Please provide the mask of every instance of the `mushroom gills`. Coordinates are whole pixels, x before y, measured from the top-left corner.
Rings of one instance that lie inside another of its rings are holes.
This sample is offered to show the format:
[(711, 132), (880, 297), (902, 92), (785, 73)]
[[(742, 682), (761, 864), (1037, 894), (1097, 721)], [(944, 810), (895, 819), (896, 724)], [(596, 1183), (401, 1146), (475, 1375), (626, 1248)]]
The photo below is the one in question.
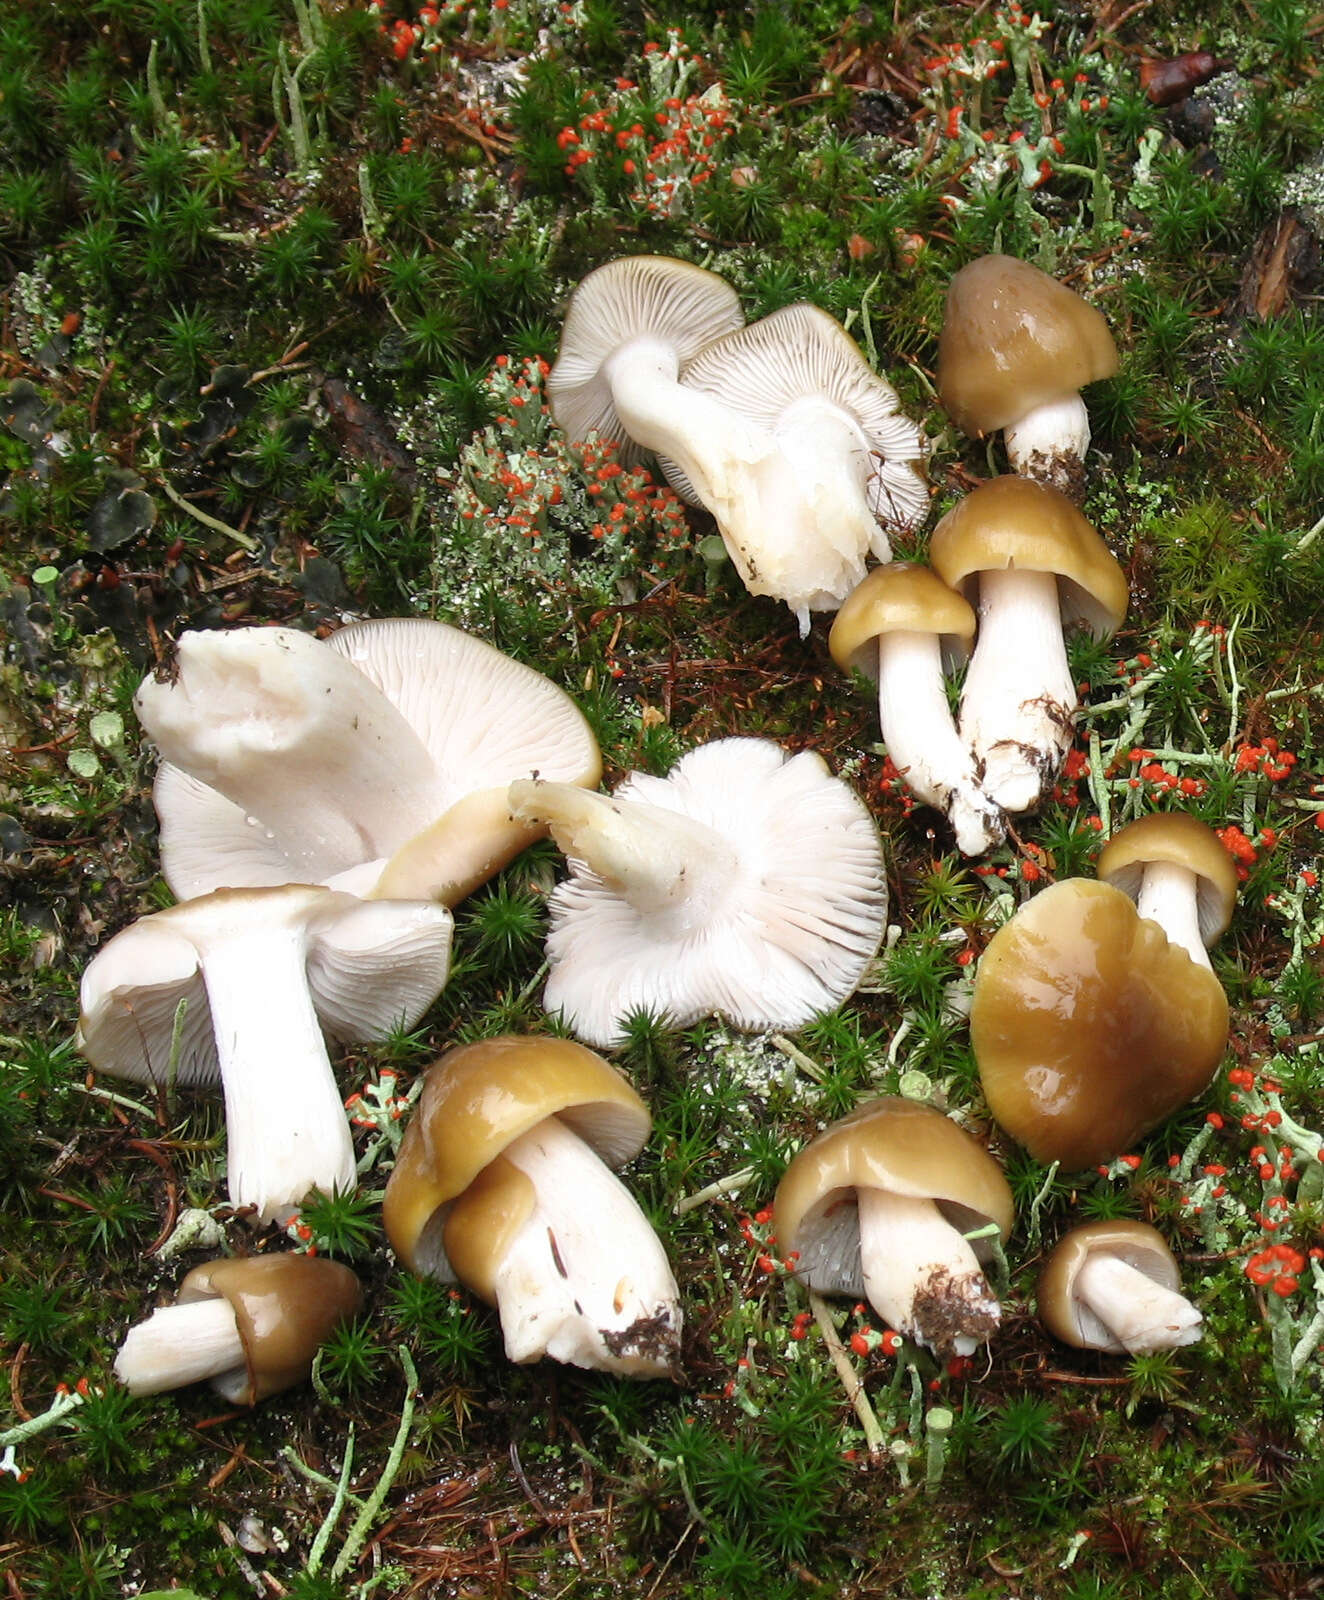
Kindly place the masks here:
[(1063, 638), (1056, 577), (1048, 572), (1009, 568), (982, 572), (979, 577), (979, 630), (962, 696), (959, 719), (961, 732), (971, 749), (986, 795), (1007, 813), (1020, 813), (1033, 809), (1052, 782), (1071, 743), (1077, 697)]
[(158, 1308), (146, 1320), (129, 1329), (114, 1363), (114, 1375), (135, 1395), (150, 1395), (234, 1373), (246, 1381), (246, 1358), (234, 1310), (227, 1298), (217, 1297)]
[(893, 1328), (943, 1357), (970, 1354), (990, 1338), (1000, 1322), (1000, 1307), (987, 1282), (973, 1247), (931, 1200), (914, 1198), (870, 1186), (857, 1191), (862, 1276), (866, 1298)]
[(1212, 971), (1211, 964), (1199, 926), (1198, 883), (1196, 874), (1190, 869), (1174, 862), (1154, 861), (1145, 864), (1136, 901), (1138, 914), (1157, 923), (1163, 930), (1170, 942), (1183, 948), (1194, 962)]
[[(501, 1154), (533, 1186), (532, 1206), (490, 1274), (490, 1287), (500, 1313), (507, 1357), (518, 1363), (547, 1357), (576, 1365), (636, 1377), (670, 1376), (678, 1352), (681, 1322), (677, 1286), (659, 1240), (630, 1193), (585, 1142), (553, 1115), (508, 1145)], [(464, 1211), (458, 1204), (447, 1224), (447, 1247), (460, 1221)]]
[(1005, 815), (980, 787), (971, 753), (956, 731), (943, 686), (940, 639), (937, 634), (904, 629), (881, 634), (878, 639), (878, 699), (880, 727), (888, 753), (909, 788), (918, 798), (949, 815), (961, 853), (972, 856), (984, 853), (1005, 837)]
[(1184, 1296), (1162, 1285), (1117, 1256), (1100, 1252), (1090, 1255), (1077, 1274), (1073, 1290), (1082, 1333), (1097, 1347), (1137, 1354), (1188, 1345), (1200, 1339), (1203, 1316)]

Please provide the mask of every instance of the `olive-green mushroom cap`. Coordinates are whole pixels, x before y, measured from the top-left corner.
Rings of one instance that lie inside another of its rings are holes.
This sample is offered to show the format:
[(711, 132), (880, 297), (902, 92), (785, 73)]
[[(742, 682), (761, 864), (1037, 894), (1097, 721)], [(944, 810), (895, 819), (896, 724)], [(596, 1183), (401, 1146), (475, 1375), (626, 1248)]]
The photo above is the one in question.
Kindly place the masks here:
[[(505, 1148), (549, 1116), (557, 1115), (610, 1166), (620, 1166), (638, 1152), (648, 1135), (652, 1120), (642, 1100), (619, 1072), (596, 1053), (572, 1041), (547, 1037), (503, 1036), (452, 1049), (429, 1068), (421, 1096), (403, 1141), (383, 1199), (383, 1222), (393, 1249), (407, 1267), (421, 1275), (452, 1275), (443, 1239), (451, 1209)], [(479, 1210), (482, 1201), (476, 1196), (469, 1204)], [(520, 1187), (514, 1176), (505, 1187)], [(487, 1180), (495, 1195), (496, 1179)]]
[(994, 253), (976, 260), (955, 274), (949, 286), (938, 357), (938, 386), (941, 402), (958, 427), (977, 438), (1011, 425), (1036, 408), (1076, 393), (1086, 384), (1115, 374), (1119, 355), (1104, 316), (1072, 290), (1027, 262)]
[(1222, 1056), (1228, 1029), (1227, 1000), (1215, 976), (1172, 942), (1118, 888), (1086, 880), (1066, 880), (1047, 888), (1019, 910), (995, 935), (979, 960), (971, 1016), (972, 1043), (989, 1108), (1000, 1125), (1039, 1161), (1075, 1170), (1110, 1160), (1206, 1088)]
[(976, 621), (973, 609), (963, 596), (947, 585), (933, 570), (919, 563), (893, 562), (874, 568), (843, 602), (831, 629), (828, 642), (833, 659), (843, 671), (857, 670), (876, 680), (878, 673), (877, 639), (884, 634), (903, 631), (939, 635), (951, 657), (963, 660), (975, 635)]
[(1153, 1226), (1134, 1220), (1120, 1219), (1083, 1224), (1066, 1233), (1052, 1250), (1039, 1273), (1036, 1295), (1039, 1318), (1051, 1333), (1061, 1341), (1078, 1348), (1105, 1349), (1117, 1354), (1125, 1348), (1074, 1293), (1075, 1281), (1082, 1267), (1093, 1256), (1104, 1255), (1119, 1260), (1168, 1290), (1180, 1290), (1180, 1270), (1162, 1235)]
[(1053, 573), (1058, 579), (1059, 602), (1064, 625), (1081, 624), (1102, 640), (1114, 633), (1125, 616), (1129, 595), (1125, 575), (1098, 532), (1065, 495), (1041, 482), (1005, 474), (979, 486), (943, 517), (933, 532), (928, 556), (934, 569), (948, 586), (966, 592), (981, 571), (1010, 569)]
[(1211, 827), (1185, 812), (1151, 813), (1133, 820), (1113, 835), (1101, 852), (1096, 866), (1099, 879), (1120, 889), (1135, 901), (1146, 866), (1152, 863), (1167, 863), (1188, 869), (1197, 879), (1197, 911), (1200, 935), (1206, 945), (1212, 945), (1228, 927), (1236, 904), (1238, 882), (1234, 863)]

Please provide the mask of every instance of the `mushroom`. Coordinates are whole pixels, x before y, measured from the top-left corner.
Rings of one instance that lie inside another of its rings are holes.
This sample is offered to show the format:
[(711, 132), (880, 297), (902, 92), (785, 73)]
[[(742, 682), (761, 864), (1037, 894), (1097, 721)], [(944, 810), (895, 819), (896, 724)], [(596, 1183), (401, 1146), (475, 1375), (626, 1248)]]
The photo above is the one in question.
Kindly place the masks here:
[(960, 850), (967, 855), (979, 855), (1004, 838), (1006, 818), (980, 787), (971, 753), (959, 737), (947, 701), (943, 678), (944, 659), (963, 661), (975, 633), (975, 616), (968, 602), (923, 565), (897, 561), (874, 569), (843, 603), (828, 637), (831, 654), (842, 671), (859, 671), (877, 682), (880, 727), (887, 751), (907, 786), (919, 799), (948, 815)]
[(508, 1358), (516, 1362), (552, 1359), (637, 1377), (669, 1376), (678, 1350), (682, 1322), (677, 1288), (660, 1242), (635, 1201), (613, 1172), (641, 1150), (652, 1124), (646, 1107), (622, 1076), (598, 1055), (566, 1039), (504, 1036), (450, 1050), (430, 1068), (386, 1189), (382, 1217), (392, 1247), (405, 1265), (418, 1275), (463, 1282), (499, 1311)]
[(1085, 1224), (1068, 1232), (1053, 1249), (1040, 1274), (1037, 1291), (1039, 1317), (1060, 1341), (1081, 1348), (1136, 1355), (1188, 1345), (1199, 1339), (1202, 1329), (1202, 1315), (1179, 1291), (1179, 1266), (1158, 1230), (1139, 1221), (1117, 1220)]
[(949, 286), (938, 354), (938, 389), (944, 407), (960, 429), (977, 438), (1002, 428), (1012, 470), (1046, 482), (1078, 499), (1091, 429), (1079, 389), (1118, 371), (1118, 353), (1103, 315), (1073, 291), (1027, 262), (997, 254), (980, 257), (956, 273)]
[(1124, 617), (1128, 598), (1126, 577), (1097, 532), (1063, 494), (1027, 479), (1005, 475), (981, 485), (942, 518), (931, 537), (930, 562), (945, 582), (978, 602), (978, 636), (962, 692), (959, 727), (971, 750), (987, 796), (1009, 814), (1033, 809), (1050, 786), (1071, 743), (1077, 696), (1063, 638), (1063, 627), (1080, 623), (1100, 639), (1110, 637)]
[(1227, 1036), (1229, 1008), (1221, 986), (1206, 966), (1197, 965), (1116, 887), (1074, 878), (1054, 884), (1023, 905), (989, 942), (977, 967), (970, 1020), (972, 1045), (989, 1107), (997, 1122), (1039, 1161), (1075, 1170), (1110, 1160), (1206, 1088), (1221, 1058)]
[(141, 721), (166, 758), (155, 782), (164, 875), (177, 896), (188, 899), (220, 887), (267, 887), (293, 881), (329, 884), (369, 898), (438, 899), (452, 906), (541, 834), (512, 823), (504, 794), (511, 779), (536, 772), (573, 783), (597, 784), (601, 761), (592, 731), (569, 697), (549, 680), (461, 631), (423, 619), (392, 619), (350, 625), (323, 642), (288, 628), (185, 633), (178, 644), (177, 672), (143, 682), (135, 701)]
[(229, 1402), (249, 1406), (308, 1377), (317, 1349), (340, 1324), (358, 1313), (363, 1299), (359, 1280), (348, 1267), (321, 1257), (286, 1253), (274, 1255), (212, 1261), (195, 1267), (183, 1279), (174, 1305), (160, 1308), (128, 1331), (114, 1364), (115, 1375), (134, 1395), (150, 1395), (205, 1380)]
[(1114, 834), (1100, 853), (1096, 869), (1100, 880), (1118, 888), (1135, 902), (1140, 915), (1158, 922), (1170, 941), (1181, 946), (1198, 965), (1211, 966), (1207, 950), (1229, 926), (1237, 896), (1236, 867), (1213, 830), (1186, 812), (1152, 813), (1136, 819)]
[(222, 1080), (226, 1105), (229, 1194), (235, 1207), (254, 1207), (259, 1220), (287, 1220), (310, 1190), (351, 1190), (357, 1178), (349, 1127), (321, 1030), (345, 1041), (376, 1040), (419, 1019), (447, 981), (452, 923), (450, 912), (429, 902), (367, 901), (328, 888), (295, 884), (278, 888), (220, 890), (146, 917), (117, 934), (90, 963), (83, 976), (77, 1046), (98, 1071), (158, 1085)]
[(551, 969), (544, 1000), (584, 1041), (601, 1046), (619, 1043), (630, 1015), (644, 1008), (680, 1027), (716, 1010), (746, 1030), (798, 1027), (840, 1003), (856, 987), (880, 943), (886, 916), (886, 887), (877, 829), (859, 798), (810, 751), (791, 756), (771, 741), (735, 737), (698, 747), (683, 757), (665, 779), (632, 773), (611, 798), (554, 782), (520, 781), (510, 787), (510, 806), (519, 821), (546, 823), (570, 862), (571, 877), (553, 892), (547, 952)]
[(886, 563), (892, 554), (883, 524), (909, 529), (924, 517), (929, 499), (920, 469), (926, 446), (921, 430), (899, 412), (896, 392), (869, 367), (853, 340), (833, 317), (811, 304), (791, 305), (707, 344), (681, 371), (681, 384), (749, 420), (768, 435), (790, 466), (798, 494), (713, 505), (665, 458), (662, 464), (672, 485), (686, 498), (710, 504), (739, 575), (751, 592), (783, 598), (804, 621), (804, 610), (834, 609), (864, 577), (866, 555)]
[(897, 1097), (883, 1097), (866, 1102), (819, 1134), (795, 1156), (784, 1174), (774, 1200), (774, 1226), (779, 1248), (799, 1279), (816, 1292), (866, 1298), (891, 1327), (942, 1356), (967, 1355), (991, 1337), (1000, 1319), (1000, 1306), (983, 1272), (1010, 1234), (1014, 1218), (1012, 1193), (997, 1163), (968, 1133), (930, 1105)]

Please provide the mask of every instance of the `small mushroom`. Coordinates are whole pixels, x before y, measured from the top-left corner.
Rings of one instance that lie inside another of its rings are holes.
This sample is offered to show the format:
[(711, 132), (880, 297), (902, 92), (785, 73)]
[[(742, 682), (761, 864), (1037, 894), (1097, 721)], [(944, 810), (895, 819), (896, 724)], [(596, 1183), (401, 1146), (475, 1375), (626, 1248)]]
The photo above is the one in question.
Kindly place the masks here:
[(1005, 475), (981, 485), (941, 519), (932, 536), (929, 561), (945, 582), (978, 602), (978, 635), (962, 693), (959, 724), (988, 797), (1009, 814), (1033, 809), (1051, 785), (1071, 743), (1077, 696), (1062, 634), (1065, 627), (1082, 624), (1099, 639), (1110, 637), (1125, 615), (1129, 591), (1124, 574), (1098, 533), (1067, 498), (1048, 486)]
[(979, 959), (971, 1012), (971, 1040), (989, 1108), (999, 1124), (1041, 1162), (1075, 1170), (1111, 1160), (1206, 1088), (1221, 1058), (1227, 1037), (1228, 1007), (1221, 985), (1206, 966), (1197, 965), (1117, 888), (1073, 878), (1052, 885), (1025, 904), (994, 936)]
[(949, 286), (938, 357), (938, 384), (941, 401), (958, 428), (977, 438), (1001, 429), (1014, 472), (1040, 479), (1078, 499), (1083, 480), (1083, 460), (1090, 438), (1088, 414), (1078, 391), (1087, 384), (1114, 374), (1118, 367), (1117, 350), (1103, 315), (1070, 289), (1027, 262), (994, 253), (975, 260), (955, 274)]
[(969, 1238), (992, 1226), (1001, 1244), (1009, 1237), (1015, 1213), (1010, 1188), (995, 1161), (969, 1134), (933, 1107), (894, 1096), (868, 1101), (818, 1135), (793, 1158), (777, 1190), (773, 1210), (777, 1244), (801, 1281), (819, 1293), (865, 1296), (890, 1326), (943, 1357), (969, 1354), (990, 1338), (1000, 1321), (1000, 1308), (983, 1270), (997, 1255), (993, 1235)]
[(259, 890), (220, 890), (141, 919), (115, 936), (89, 964), (82, 979), (78, 1047), (98, 1071), (160, 1086), (222, 1080), (226, 1106), (229, 1194), (235, 1207), (254, 1207), (259, 1220), (286, 1220), (310, 1191), (351, 1190), (357, 1179), (348, 1123), (322, 1032), (344, 1041), (376, 1040), (419, 1019), (447, 981), (452, 923), (450, 912), (429, 902), (368, 901), (321, 887), (295, 884)]
[(681, 1326), (678, 1292), (661, 1244), (632, 1196), (611, 1170), (638, 1154), (652, 1125), (646, 1106), (621, 1075), (596, 1054), (568, 1040), (505, 1036), (453, 1049), (431, 1067), (387, 1186), (382, 1217), (392, 1246), (404, 1264), (418, 1275), (463, 1282), (499, 1310), (508, 1358), (519, 1363), (550, 1358), (638, 1377), (669, 1376), (678, 1350)]
[(186, 633), (179, 642), (176, 673), (144, 681), (135, 700), (140, 720), (165, 757), (155, 785), (164, 875), (177, 896), (187, 899), (220, 888), (320, 882), (370, 898), (438, 899), (452, 906), (541, 834), (512, 822), (504, 798), (510, 780), (534, 772), (591, 787), (601, 778), (600, 756), (591, 730), (569, 697), (548, 679), (457, 629), (424, 619), (389, 619), (350, 625), (323, 642), (288, 628)]
[(1041, 1272), (1036, 1293), (1040, 1318), (1055, 1337), (1078, 1348), (1136, 1355), (1193, 1344), (1202, 1332), (1202, 1314), (1179, 1292), (1180, 1276), (1177, 1263), (1163, 1238), (1154, 1227), (1137, 1221), (1121, 1220), (1085, 1224), (1069, 1231), (1052, 1250)]
[(877, 682), (880, 727), (887, 751), (907, 786), (921, 800), (948, 815), (960, 850), (967, 855), (979, 855), (1003, 839), (1006, 818), (980, 787), (971, 753), (959, 737), (947, 701), (943, 677), (944, 658), (963, 661), (975, 633), (975, 616), (968, 602), (928, 568), (914, 563), (895, 562), (874, 569), (846, 599), (832, 626), (828, 645), (839, 668), (860, 671)]
[(356, 1315), (362, 1303), (361, 1283), (349, 1268), (328, 1259), (284, 1252), (277, 1255), (218, 1260), (194, 1267), (183, 1279), (174, 1305), (158, 1309), (127, 1333), (114, 1364), (115, 1375), (134, 1395), (149, 1395), (206, 1380), (230, 1403), (249, 1405), (308, 1378), (317, 1349), (341, 1323)]
[(707, 344), (681, 371), (681, 383), (758, 426), (789, 465), (797, 494), (753, 495), (736, 479), (727, 499), (715, 501), (696, 491), (679, 470), (664, 458), (662, 466), (679, 494), (707, 505), (716, 517), (728, 550), (748, 590), (784, 600), (798, 616), (805, 633), (808, 611), (832, 609), (864, 578), (867, 555), (886, 563), (892, 554), (884, 526), (907, 529), (923, 519), (929, 501), (921, 468), (926, 446), (919, 428), (900, 413), (896, 391), (870, 368), (854, 342), (836, 320), (813, 305), (796, 303)]
[(1236, 868), (1214, 831), (1201, 821), (1183, 812), (1150, 813), (1129, 823), (1112, 836), (1101, 852), (1096, 866), (1099, 879), (1124, 891), (1136, 904), (1140, 915), (1158, 922), (1171, 942), (1179, 945), (1200, 965), (1211, 966), (1207, 950), (1222, 934), (1230, 923), (1237, 896)]
[(552, 968), (543, 1002), (586, 1041), (603, 1047), (621, 1042), (629, 1015), (644, 1008), (679, 1027), (717, 1011), (741, 1029), (796, 1028), (839, 1004), (858, 984), (882, 937), (886, 915), (886, 881), (877, 829), (859, 798), (810, 751), (791, 756), (771, 741), (735, 737), (698, 747), (683, 757), (665, 779), (633, 773), (611, 797), (560, 784), (524, 780), (511, 786), (510, 806), (519, 821), (546, 823), (570, 862), (571, 877), (551, 895), (547, 953)]

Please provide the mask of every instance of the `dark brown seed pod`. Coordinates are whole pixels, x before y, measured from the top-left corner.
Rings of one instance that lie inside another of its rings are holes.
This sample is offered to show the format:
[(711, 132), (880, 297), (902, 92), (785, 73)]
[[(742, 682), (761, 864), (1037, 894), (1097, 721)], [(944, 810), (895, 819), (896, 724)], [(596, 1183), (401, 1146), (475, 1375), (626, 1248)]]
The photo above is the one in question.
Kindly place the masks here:
[(1156, 106), (1168, 106), (1182, 99), (1211, 78), (1221, 69), (1221, 65), (1209, 51), (1193, 51), (1168, 60), (1144, 59), (1140, 65), (1140, 82), (1149, 101)]

